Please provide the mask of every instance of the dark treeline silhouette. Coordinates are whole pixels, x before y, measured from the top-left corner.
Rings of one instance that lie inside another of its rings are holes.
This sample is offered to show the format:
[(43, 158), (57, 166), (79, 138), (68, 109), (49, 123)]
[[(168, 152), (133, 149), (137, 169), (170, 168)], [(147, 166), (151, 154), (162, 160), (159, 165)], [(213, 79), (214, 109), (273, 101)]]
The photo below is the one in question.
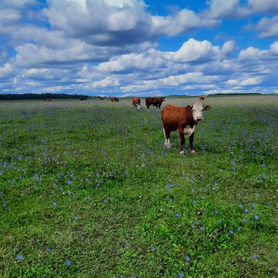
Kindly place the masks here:
[(210, 94), (207, 96), (248, 96), (257, 95), (261, 95), (261, 93), (226, 93), (228, 94), (222, 93), (218, 93), (214, 94)]
[(43, 100), (60, 99), (77, 99), (84, 100), (90, 97), (87, 96), (75, 94), (74, 95), (64, 94), (48, 94), (50, 93), (42, 94), (31, 94), (27, 93), (25, 94), (0, 94), (0, 100), (22, 100), (39, 99)]

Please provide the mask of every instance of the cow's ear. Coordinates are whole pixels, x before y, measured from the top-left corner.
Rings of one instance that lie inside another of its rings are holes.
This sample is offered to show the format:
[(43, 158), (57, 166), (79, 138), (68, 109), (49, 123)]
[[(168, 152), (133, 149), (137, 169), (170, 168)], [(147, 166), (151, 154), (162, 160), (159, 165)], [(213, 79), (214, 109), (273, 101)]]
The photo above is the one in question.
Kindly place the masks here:
[(207, 111), (211, 110), (211, 106), (208, 105), (204, 107), (204, 110)]
[(192, 109), (192, 106), (188, 105), (187, 104), (186, 108), (191, 109)]

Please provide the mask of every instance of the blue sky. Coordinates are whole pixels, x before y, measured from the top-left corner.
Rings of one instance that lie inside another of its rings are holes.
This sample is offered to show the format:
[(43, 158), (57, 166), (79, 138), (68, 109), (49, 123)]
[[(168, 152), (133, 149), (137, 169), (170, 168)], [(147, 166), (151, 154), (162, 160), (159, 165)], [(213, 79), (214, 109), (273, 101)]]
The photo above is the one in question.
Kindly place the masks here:
[(61, 93), (99, 95), (136, 96), (161, 95), (193, 95), (221, 93), (277, 93), (277, 67), (278, 45), (277, 3), (273, 0), (210, 0), (206, 1), (196, 0), (58, 0), (42, 1), (34, 0), (0, 0), (0, 93)]

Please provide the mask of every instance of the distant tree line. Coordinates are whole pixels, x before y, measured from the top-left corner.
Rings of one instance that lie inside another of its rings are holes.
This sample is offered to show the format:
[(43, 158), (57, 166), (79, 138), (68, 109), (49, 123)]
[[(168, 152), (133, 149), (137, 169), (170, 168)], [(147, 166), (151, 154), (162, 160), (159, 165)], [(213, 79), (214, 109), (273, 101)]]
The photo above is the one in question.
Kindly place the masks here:
[(72, 95), (66, 94), (52, 94), (48, 93), (44, 94), (33, 94), (28, 93), (24, 94), (0, 94), (0, 100), (22, 100), (39, 99), (43, 100), (60, 99), (77, 99), (84, 100), (90, 97), (88, 96), (80, 95), (76, 94)]

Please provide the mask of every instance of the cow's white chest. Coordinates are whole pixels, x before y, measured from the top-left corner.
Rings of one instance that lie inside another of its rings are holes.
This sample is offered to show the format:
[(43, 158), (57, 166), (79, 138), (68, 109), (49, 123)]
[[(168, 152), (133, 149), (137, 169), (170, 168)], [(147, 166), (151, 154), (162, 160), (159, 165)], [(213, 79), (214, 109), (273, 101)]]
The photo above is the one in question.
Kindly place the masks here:
[(191, 129), (190, 125), (187, 125), (184, 129), (184, 134), (190, 137), (195, 131), (196, 125), (194, 125)]

